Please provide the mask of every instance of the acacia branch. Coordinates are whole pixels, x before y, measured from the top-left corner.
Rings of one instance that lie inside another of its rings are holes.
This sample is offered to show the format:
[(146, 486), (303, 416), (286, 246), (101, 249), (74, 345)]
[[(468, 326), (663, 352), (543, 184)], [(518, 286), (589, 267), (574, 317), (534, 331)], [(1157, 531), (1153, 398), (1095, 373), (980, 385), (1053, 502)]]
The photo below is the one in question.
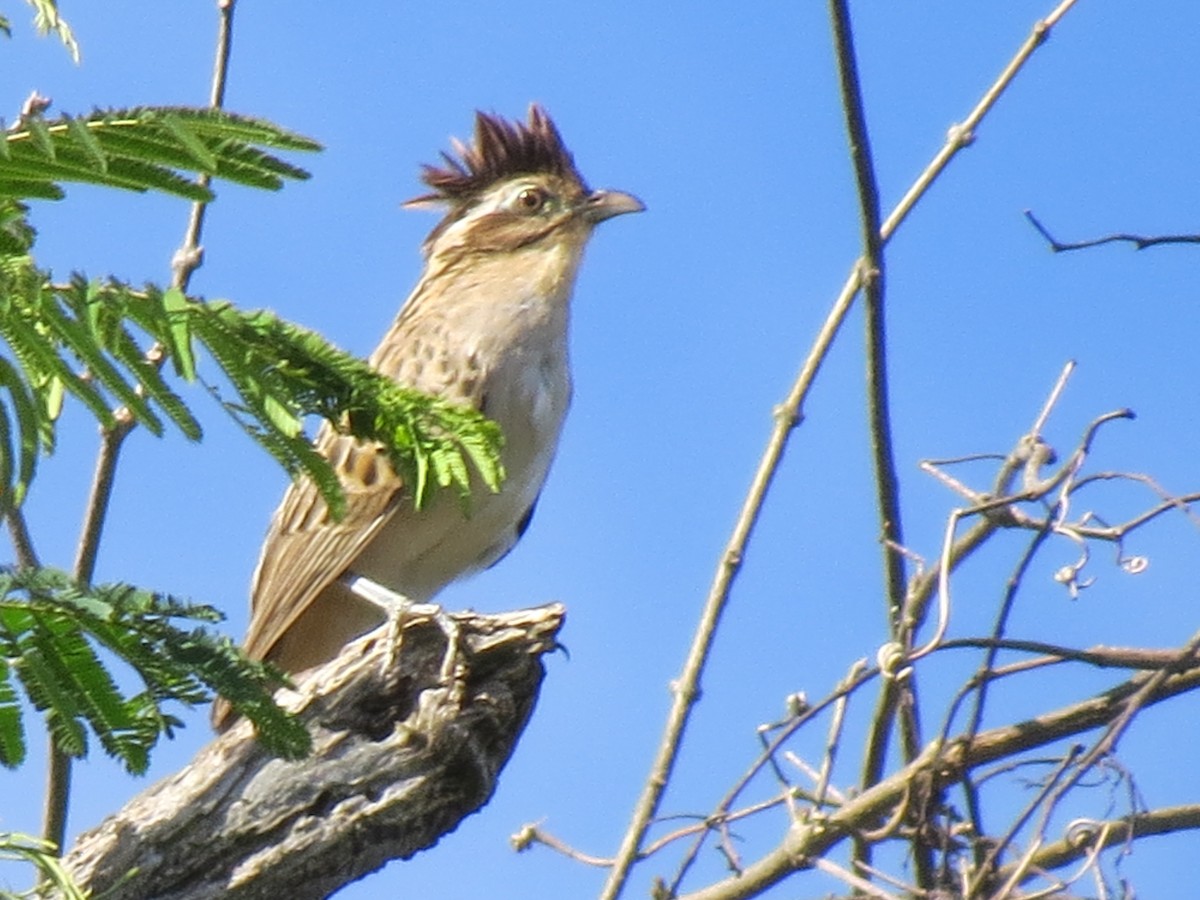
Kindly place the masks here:
[(24, 568), (36, 568), (40, 565), (38, 556), (21, 507), (12, 507), (5, 513), (5, 517), (18, 566)]

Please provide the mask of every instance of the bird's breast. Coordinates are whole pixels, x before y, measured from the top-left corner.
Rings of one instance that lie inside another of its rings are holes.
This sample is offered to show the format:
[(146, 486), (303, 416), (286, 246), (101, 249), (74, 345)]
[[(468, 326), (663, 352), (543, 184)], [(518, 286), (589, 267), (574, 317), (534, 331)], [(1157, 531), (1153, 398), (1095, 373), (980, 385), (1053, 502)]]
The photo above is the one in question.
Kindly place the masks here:
[(565, 336), (562, 340), (528, 344), (510, 344), (499, 353), (483, 344), (473, 352), (485, 361), (480, 410), (499, 425), (505, 438), (501, 456), (507, 474), (499, 493), (492, 493), (475, 478), (467, 512), (450, 489), (438, 492), (422, 511), (407, 507), (397, 512), (357, 561), (353, 571), (416, 600), (425, 601), (452, 580), (487, 567), (505, 555), (516, 542), (543, 485), (553, 459), (571, 395)]

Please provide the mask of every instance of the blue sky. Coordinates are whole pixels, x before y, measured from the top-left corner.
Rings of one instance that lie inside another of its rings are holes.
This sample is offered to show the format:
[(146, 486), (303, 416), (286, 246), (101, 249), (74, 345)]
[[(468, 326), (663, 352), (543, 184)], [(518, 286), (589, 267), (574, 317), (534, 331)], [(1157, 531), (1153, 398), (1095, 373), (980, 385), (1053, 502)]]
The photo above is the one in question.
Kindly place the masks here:
[[(572, 308), (576, 400), (532, 530), (504, 564), (443, 594), (446, 606), (497, 610), (558, 600), (567, 603), (570, 658), (553, 657), (538, 709), (491, 803), (433, 850), (341, 892), (338, 897), (556, 898), (595, 895), (602, 875), (544, 850), (516, 857), (506, 837), (531, 820), (594, 855), (612, 854), (647, 770), (698, 610), (781, 399), (858, 251), (858, 227), (824, 4), (763, 4), (361, 3), (344, 8), (300, 0), (239, 7), (227, 104), (320, 139), (327, 151), (300, 161), (315, 177), (275, 195), (219, 185), (194, 292), (276, 311), (367, 354), (420, 273), (419, 243), (436, 219), (398, 206), (419, 191), (418, 167), (469, 130), (476, 107), (518, 117), (534, 99), (550, 110), (589, 181), (638, 193), (650, 210), (603, 226), (591, 246)], [(1200, 134), (1195, 115), (1200, 8), (1185, 0), (1142, 5), (1080, 0), (889, 247), (887, 296), (896, 449), (909, 548), (932, 561), (948, 514), (960, 501), (917, 470), (919, 459), (1009, 449), (1032, 421), (1066, 360), (1080, 364), (1046, 434), (1064, 452), (1092, 417), (1128, 405), (1140, 418), (1107, 427), (1095, 448), (1094, 467), (1151, 473), (1171, 492), (1200, 487), (1195, 247), (1166, 247), (1135, 254), (1127, 245), (1053, 256), (1021, 216), (1030, 207), (1065, 239), (1122, 230), (1172, 234), (1195, 228), (1190, 192)], [(861, 315), (851, 313), (788, 451), (727, 613), (667, 813), (704, 813), (756, 753), (755, 726), (779, 716), (791, 691), (818, 697), (885, 639), (864, 404)], [(285, 477), (196, 392), (208, 435), (200, 447), (139, 435), (128, 444), (97, 576), (170, 591), (226, 608), (231, 634), (244, 631), (247, 584)], [(883, 206), (889, 210), (1022, 42), (1051, 0), (853, 4), (861, 72)], [(116, 5), (63, 4), (85, 54), (76, 68), (54, 41), (35, 39), (20, 17), (0, 59), (9, 120), (34, 88), (65, 112), (138, 104), (202, 104), (206, 98), (216, 20), (211, 4), (132, 0)], [(1051, 545), (1029, 577), (1010, 633), (1046, 641), (1173, 646), (1195, 631), (1197, 530), (1170, 517), (1133, 541), (1152, 565), (1134, 578), (1095, 553), (1095, 585), (1073, 602), (1048, 576), (1075, 556), (1071, 545)], [(53, 270), (164, 282), (188, 212), (180, 201), (73, 188), (65, 201), (36, 207), (40, 261)], [(44, 560), (69, 565), (96, 442), (92, 427), (75, 415), (35, 488), (28, 515)], [(1194, 741), (1177, 724), (1198, 721), (1195, 699), (1149, 713), (1119, 749), (1150, 806), (1198, 800)], [(1021, 542), (1005, 536), (956, 581), (957, 632), (984, 629)], [(1186, 897), (1194, 835), (1146, 842), (1121, 868), (1146, 897)], [(91, 826), (145, 785), (100, 758), (78, 768), (72, 832)], [(0, 781), (0, 829), (37, 831), (41, 758)], [(1043, 697), (1079, 698), (1109, 681), (1088, 675), (998, 694), (995, 714), (1029, 715)], [(159, 750), (150, 780), (177, 770), (209, 736), (201, 710), (178, 741)], [(1152, 501), (1144, 490), (1115, 486), (1087, 498), (1114, 520)], [(766, 849), (784, 825), (778, 818), (745, 830), (747, 859)], [(769, 897), (815, 896), (838, 885), (819, 879), (789, 882)], [(673, 869), (667, 858), (640, 868), (631, 896), (645, 896), (650, 876)], [(694, 887), (723, 873), (711, 852)], [(1099, 789), (1089, 812), (1105, 812)]]

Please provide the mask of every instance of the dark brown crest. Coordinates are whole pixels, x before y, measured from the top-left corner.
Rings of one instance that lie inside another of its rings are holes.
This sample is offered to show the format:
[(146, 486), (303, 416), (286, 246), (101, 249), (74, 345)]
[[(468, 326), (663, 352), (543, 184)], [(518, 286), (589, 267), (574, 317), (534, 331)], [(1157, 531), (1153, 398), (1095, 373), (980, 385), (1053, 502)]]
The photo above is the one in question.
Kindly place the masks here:
[(454, 139), (453, 146), (458, 158), (443, 151), (444, 167), (426, 164), (423, 168), (422, 181), (435, 192), (409, 201), (414, 204), (440, 201), (461, 204), (497, 182), (519, 174), (549, 173), (572, 179), (583, 187), (584, 183), (552, 120), (540, 105), (531, 104), (527, 123), (506, 120), (499, 116), (476, 112), (474, 141), (469, 147)]

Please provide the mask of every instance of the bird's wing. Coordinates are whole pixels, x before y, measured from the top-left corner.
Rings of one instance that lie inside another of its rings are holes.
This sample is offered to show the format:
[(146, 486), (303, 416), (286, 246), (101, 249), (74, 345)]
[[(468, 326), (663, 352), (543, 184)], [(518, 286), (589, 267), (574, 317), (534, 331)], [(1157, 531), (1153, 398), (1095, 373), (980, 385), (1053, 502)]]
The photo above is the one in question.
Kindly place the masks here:
[[(330, 461), (342, 484), (346, 507), (342, 521), (334, 521), (315, 486), (307, 479), (292, 483), (272, 520), (254, 577), (251, 592), (251, 620), (243, 650), (253, 659), (263, 659), (327, 587), (336, 582), (402, 507), (411, 503), (382, 446), (357, 441), (323, 425), (314, 447)], [(422, 280), (369, 361), (374, 368), (398, 382), (454, 402), (479, 408), (482, 404), (487, 372), (478, 356), (450, 337), (446, 309), (421, 302), (426, 282)]]
[(335, 521), (315, 486), (308, 478), (292, 483), (272, 520), (253, 580), (250, 625), (243, 649), (253, 659), (263, 659), (323, 590), (338, 579), (405, 501), (402, 482), (394, 472), (382, 447), (338, 434), (326, 425), (317, 438), (316, 449), (330, 461), (341, 481), (346, 501), (345, 517)]

